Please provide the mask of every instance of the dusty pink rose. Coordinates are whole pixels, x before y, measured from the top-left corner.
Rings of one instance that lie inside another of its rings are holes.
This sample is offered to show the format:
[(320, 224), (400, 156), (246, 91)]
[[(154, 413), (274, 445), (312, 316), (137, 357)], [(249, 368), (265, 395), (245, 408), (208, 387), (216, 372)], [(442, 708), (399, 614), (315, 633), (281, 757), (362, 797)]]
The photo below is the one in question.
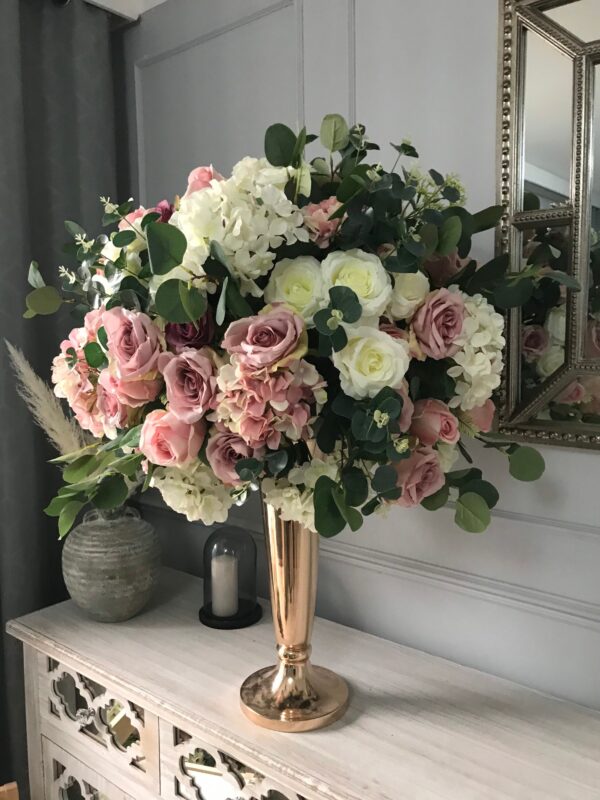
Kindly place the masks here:
[(141, 379), (145, 377), (155, 377), (158, 367), (158, 358), (162, 350), (162, 344), (160, 331), (146, 314), (121, 307), (115, 307), (103, 313), (102, 321), (107, 334), (109, 356), (116, 364), (119, 377), (130, 380)]
[(200, 166), (191, 171), (188, 177), (188, 185), (185, 197), (195, 192), (209, 187), (211, 180), (223, 180), (223, 176), (211, 166)]
[(189, 424), (197, 422), (212, 408), (217, 389), (217, 383), (214, 353), (208, 347), (202, 350), (188, 349), (183, 351), (178, 355), (171, 353), (161, 353), (157, 364), (164, 377), (169, 410), (179, 419)]
[(443, 401), (436, 399), (420, 399), (415, 404), (410, 431), (423, 445), (432, 446), (439, 441), (450, 444), (456, 444), (460, 437), (458, 426), (458, 420)]
[(409, 395), (408, 384), (406, 380), (404, 380), (399, 388), (396, 389), (403, 401), (403, 405), (399, 420), (399, 428), (402, 433), (406, 433), (410, 428), (415, 407), (412, 400)]
[(199, 348), (212, 342), (215, 328), (212, 313), (208, 308), (205, 315), (195, 323), (167, 323), (165, 330), (165, 337), (168, 348), (174, 352), (179, 353), (183, 350), (190, 348)]
[(556, 398), (556, 402), (566, 404), (578, 404), (583, 402), (587, 395), (585, 386), (579, 381), (575, 380), (570, 383)]
[(323, 249), (328, 247), (331, 240), (334, 236), (342, 220), (342, 218), (328, 219), (340, 207), (341, 203), (333, 195), (319, 203), (311, 203), (302, 208), (302, 212), (304, 219), (304, 224), (309, 232), (309, 237), (318, 247)]
[(130, 427), (132, 423), (135, 413), (131, 406), (126, 405), (120, 401), (116, 386), (118, 382), (108, 369), (103, 369), (99, 374), (97, 386), (97, 412), (105, 434), (108, 438), (114, 438), (119, 430)]
[(417, 505), (425, 498), (440, 490), (445, 482), (445, 476), (441, 467), (436, 451), (429, 447), (421, 446), (412, 452), (409, 458), (400, 461), (395, 464), (398, 477), (397, 484), (402, 490), (402, 496), (394, 503), (403, 507), (412, 507)]
[(238, 435), (231, 432), (222, 426), (218, 426), (216, 432), (209, 439), (206, 449), (206, 457), (215, 475), (224, 483), (230, 485), (238, 485), (241, 480), (235, 468), (238, 461), (243, 458), (249, 458), (253, 456), (255, 451)]
[(586, 332), (584, 356), (590, 359), (595, 359), (600, 358), (600, 322), (594, 319), (588, 321)]
[(411, 324), (418, 343), (425, 354), (434, 359), (438, 360), (451, 356), (458, 351), (459, 347), (455, 341), (462, 331), (465, 314), (465, 307), (462, 298), (458, 293), (443, 288), (432, 291), (413, 316)]
[(456, 250), (452, 253), (445, 256), (434, 256), (430, 258), (423, 263), (422, 267), (429, 277), (432, 285), (435, 287), (440, 287), (449, 283), (469, 261), (469, 259), (461, 259), (458, 255), (458, 251)]
[(541, 357), (548, 348), (550, 340), (548, 332), (540, 325), (528, 325), (523, 328), (521, 350), (526, 361), (531, 362), (536, 360)]
[(480, 406), (474, 408), (465, 413), (468, 422), (481, 432), (486, 433), (490, 431), (493, 424), (496, 409), (492, 399), (488, 399)]
[(197, 422), (191, 425), (181, 421), (172, 413), (159, 408), (149, 413), (145, 419), (141, 430), (139, 450), (152, 464), (169, 467), (185, 465), (197, 457), (205, 436), (205, 425), (204, 421)]
[(233, 322), (226, 331), (222, 345), (230, 354), (236, 354), (242, 367), (250, 371), (268, 370), (272, 371), (302, 357), (306, 351), (306, 333), (304, 323), (301, 317), (282, 305), (276, 305), (264, 313)]
[(380, 323), (379, 329), (394, 338), (408, 342), (410, 357), (422, 361), (426, 358), (420, 346), (413, 331), (398, 327), (395, 323), (385, 321)]

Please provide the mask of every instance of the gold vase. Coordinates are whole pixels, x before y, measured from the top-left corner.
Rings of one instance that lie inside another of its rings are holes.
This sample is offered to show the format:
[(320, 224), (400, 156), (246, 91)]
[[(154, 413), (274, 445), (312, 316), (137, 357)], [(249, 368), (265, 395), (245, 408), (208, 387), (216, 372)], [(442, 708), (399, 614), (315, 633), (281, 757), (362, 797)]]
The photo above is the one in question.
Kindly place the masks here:
[(312, 665), (310, 661), (312, 628), (315, 611), (318, 567), (319, 536), (298, 523), (281, 520), (277, 511), (271, 506), (264, 504), (265, 531), (269, 566), (272, 608), (278, 658), (278, 665), (259, 670), (245, 680), (240, 691), (242, 710), (249, 719), (259, 726), (283, 732), (301, 732), (325, 727), (341, 717), (348, 706), (348, 687), (344, 680), (328, 669)]

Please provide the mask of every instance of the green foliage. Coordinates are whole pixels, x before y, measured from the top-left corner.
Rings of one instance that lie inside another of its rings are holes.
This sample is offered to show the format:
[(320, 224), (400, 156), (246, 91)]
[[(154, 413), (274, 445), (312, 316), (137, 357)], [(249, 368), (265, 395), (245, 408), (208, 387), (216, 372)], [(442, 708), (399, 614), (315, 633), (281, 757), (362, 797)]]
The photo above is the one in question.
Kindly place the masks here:
[(127, 499), (129, 492), (123, 475), (117, 474), (110, 474), (102, 479), (93, 495), (92, 500), (93, 504), (98, 508), (104, 510), (111, 510), (120, 507)]
[(343, 150), (348, 144), (350, 131), (345, 120), (340, 114), (328, 114), (322, 120), (319, 137), (321, 142), (326, 149), (331, 152)]
[(179, 279), (169, 279), (161, 284), (156, 292), (155, 303), (158, 312), (166, 321), (177, 323), (195, 322), (205, 313), (207, 305), (206, 296), (196, 288)]
[(460, 240), (462, 232), (462, 222), (458, 216), (449, 216), (443, 223), (439, 231), (439, 239), (437, 247), (437, 252), (441, 255), (448, 255), (456, 249)]
[(292, 165), (294, 158), (296, 143), (296, 136), (290, 128), (280, 122), (269, 126), (265, 134), (264, 146), (266, 158), (273, 166), (280, 167), (284, 167)]
[(108, 361), (104, 351), (98, 342), (89, 342), (84, 346), (83, 351), (87, 362), (90, 367), (97, 369), (101, 369), (108, 365)]
[(147, 239), (150, 268), (154, 275), (164, 275), (182, 263), (188, 243), (183, 233), (173, 225), (156, 222), (150, 222), (146, 227), (145, 231)]
[(113, 236), (112, 241), (113, 245), (120, 248), (125, 247), (134, 242), (137, 237), (137, 233), (132, 229), (125, 229), (120, 231)]
[(443, 507), (447, 502), (449, 498), (449, 488), (446, 483), (440, 490), (422, 500), (421, 504), (426, 510), (434, 511)]
[(59, 292), (54, 286), (46, 285), (36, 288), (26, 296), (27, 311), (31, 313), (27, 316), (40, 315), (50, 315), (56, 312), (61, 306), (63, 301)]
[(455, 516), (455, 521), (457, 525), (467, 532), (478, 533), (483, 532), (488, 526), (491, 519), (489, 507), (483, 497), (473, 492), (466, 492), (460, 495), (456, 503)]
[(541, 477), (545, 470), (545, 461), (541, 454), (533, 448), (528, 446), (516, 446), (509, 454), (509, 471), (512, 476), (518, 480), (528, 482), (537, 480)]
[(44, 280), (39, 270), (39, 264), (35, 261), (31, 261), (30, 264), (28, 274), (28, 281), (29, 285), (36, 289), (43, 288), (45, 284)]
[(315, 526), (319, 534), (325, 537), (331, 537), (336, 535), (342, 531), (346, 525), (347, 520), (342, 514), (334, 496), (337, 485), (332, 479), (327, 476), (321, 476), (317, 481), (315, 487), (313, 500), (315, 513)]

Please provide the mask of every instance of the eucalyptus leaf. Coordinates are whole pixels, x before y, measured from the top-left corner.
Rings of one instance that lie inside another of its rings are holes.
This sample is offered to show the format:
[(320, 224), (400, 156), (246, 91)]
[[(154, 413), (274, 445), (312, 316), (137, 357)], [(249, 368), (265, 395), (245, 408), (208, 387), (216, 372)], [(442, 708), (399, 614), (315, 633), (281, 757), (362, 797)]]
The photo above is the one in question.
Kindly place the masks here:
[(226, 301), (227, 289), (229, 281), (229, 275), (224, 280), (222, 285), (221, 292), (217, 306), (216, 310), (215, 317), (216, 324), (220, 326), (224, 323), (226, 311)]
[(336, 535), (342, 531), (346, 525), (346, 521), (342, 515), (334, 498), (333, 491), (337, 488), (337, 484), (328, 476), (322, 475), (316, 482), (313, 499), (315, 515), (315, 526), (319, 534), (325, 537), (331, 537)]
[(281, 123), (275, 123), (266, 129), (264, 144), (265, 154), (270, 164), (279, 167), (284, 167), (292, 165), (294, 156), (297, 137), (289, 127)]
[(154, 275), (164, 275), (182, 263), (188, 243), (183, 233), (173, 225), (167, 223), (151, 222), (146, 227), (146, 232), (150, 267)]
[(440, 229), (437, 247), (437, 252), (441, 255), (449, 255), (456, 249), (460, 240), (462, 233), (462, 224), (461, 220), (458, 216), (454, 215), (447, 218)]
[(137, 236), (136, 232), (131, 229), (124, 229), (115, 234), (112, 239), (112, 242), (115, 247), (121, 248), (126, 246), (132, 243), (136, 240)]
[(64, 223), (65, 228), (70, 235), (74, 238), (77, 236), (81, 236), (86, 237), (86, 232), (78, 223), (68, 220), (67, 219)]
[(89, 366), (96, 369), (100, 369), (106, 366), (108, 362), (104, 351), (98, 342), (89, 342), (84, 346), (83, 351), (87, 362)]
[(472, 215), (473, 233), (481, 232), (495, 227), (500, 221), (504, 212), (503, 206), (499, 205), (488, 207)]
[(509, 454), (509, 471), (512, 476), (518, 480), (528, 482), (538, 480), (545, 471), (545, 462), (543, 456), (534, 448), (527, 446), (516, 446), (518, 447)]
[(35, 261), (31, 261), (29, 268), (28, 275), (28, 284), (34, 288), (42, 288), (46, 285), (42, 276), (39, 270), (39, 264)]
[(478, 533), (483, 532), (488, 526), (491, 519), (490, 510), (485, 500), (478, 494), (471, 492), (466, 492), (459, 497), (456, 503), (455, 514), (455, 521), (457, 525), (467, 532)]
[(494, 304), (502, 309), (506, 309), (523, 306), (528, 302), (532, 295), (534, 290), (534, 281), (530, 278), (524, 278), (515, 282), (505, 282), (500, 284), (495, 288), (493, 296)]
[(64, 505), (61, 510), (58, 517), (58, 522), (59, 538), (61, 539), (65, 537), (72, 527), (79, 512), (84, 505), (84, 502), (79, 500), (72, 499)]
[(29, 311), (41, 315), (49, 315), (55, 313), (61, 306), (63, 301), (59, 292), (54, 286), (47, 285), (35, 289), (26, 296), (26, 304)]
[(110, 510), (120, 507), (124, 503), (128, 496), (129, 492), (124, 477), (119, 474), (111, 474), (101, 480), (92, 498), (93, 504), (98, 508), (105, 510)]
[(446, 483), (443, 487), (433, 494), (425, 498), (421, 501), (421, 505), (427, 510), (434, 511), (443, 507), (447, 502), (449, 498), (449, 488)]
[(320, 140), (324, 147), (331, 152), (341, 150), (348, 144), (349, 138), (349, 128), (344, 118), (338, 114), (327, 114), (322, 121), (320, 131)]

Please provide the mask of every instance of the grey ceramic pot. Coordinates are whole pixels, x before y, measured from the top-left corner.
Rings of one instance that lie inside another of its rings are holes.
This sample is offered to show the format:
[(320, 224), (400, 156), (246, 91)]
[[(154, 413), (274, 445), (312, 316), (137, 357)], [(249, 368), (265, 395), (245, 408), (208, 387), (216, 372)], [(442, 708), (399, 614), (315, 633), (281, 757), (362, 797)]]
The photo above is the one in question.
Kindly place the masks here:
[(124, 508), (109, 514), (95, 510), (88, 512), (81, 523), (66, 538), (62, 556), (63, 575), (69, 594), (78, 607), (95, 620), (103, 622), (118, 622), (126, 620), (138, 614), (148, 603), (157, 584), (160, 570), (160, 547), (158, 537), (153, 527), (141, 518), (136, 509)]

